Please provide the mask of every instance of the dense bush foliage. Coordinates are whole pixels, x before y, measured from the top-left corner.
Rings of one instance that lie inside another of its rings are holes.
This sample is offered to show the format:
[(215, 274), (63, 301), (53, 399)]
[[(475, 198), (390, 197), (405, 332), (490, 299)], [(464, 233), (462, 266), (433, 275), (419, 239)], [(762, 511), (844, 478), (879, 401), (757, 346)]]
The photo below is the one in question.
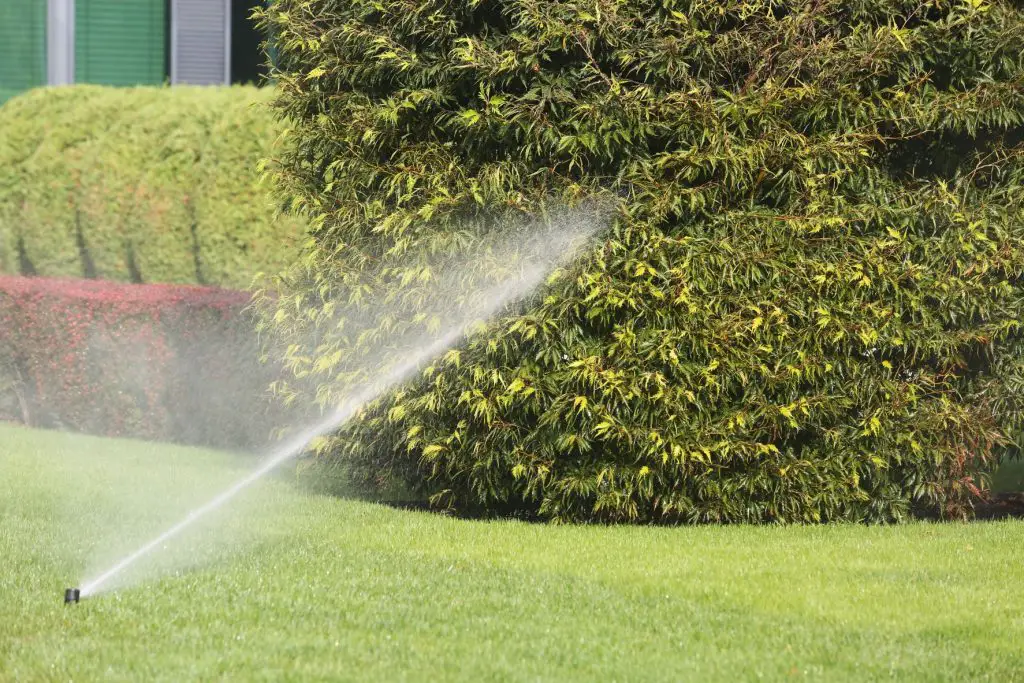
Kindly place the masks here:
[(115, 88), (76, 86), (36, 90), (15, 98), (0, 107), (0, 272), (26, 275), (94, 277), (120, 281), (207, 284), (238, 288), (248, 287), (257, 271), (275, 272), (293, 260), (301, 240), (301, 225), (292, 217), (278, 217), (257, 169), (283, 128), (263, 105), (271, 93), (248, 87), (216, 88)]
[[(479, 219), (605, 195), (617, 202), (613, 222), (603, 241), (523, 311), (513, 311), (425, 370), (422, 378), (374, 404), (322, 447), (324, 465), (339, 464), (373, 484), (404, 483), (461, 510), (519, 510), (552, 519), (704, 521), (896, 520), (923, 509), (953, 516), (968, 514), (992, 467), (1021, 438), (1024, 367), (1020, 351), (1024, 294), (1024, 9), (1005, 0), (907, 1), (504, 0), (499, 2), (280, 0), (263, 17), (278, 39), (280, 112), (294, 122), (293, 145), (282, 160), (280, 183), (317, 226), (306, 260), (282, 285), (273, 323), (287, 343), (289, 367), (326, 402), (342, 393), (337, 370), (363, 348), (340, 339), (337, 304), (374, 306), (373, 286), (385, 287), (393, 298), (417, 296), (432, 285), (418, 265), (431, 254), (473, 240)], [(389, 276), (367, 283), (368, 266)]]
[(250, 316), (244, 312), (250, 298), (246, 293), (208, 288), (159, 285), (126, 285), (98, 281), (0, 276), (0, 419), (110, 436), (127, 436), (235, 448), (266, 442), (278, 411), (268, 399), (269, 368), (260, 364)]

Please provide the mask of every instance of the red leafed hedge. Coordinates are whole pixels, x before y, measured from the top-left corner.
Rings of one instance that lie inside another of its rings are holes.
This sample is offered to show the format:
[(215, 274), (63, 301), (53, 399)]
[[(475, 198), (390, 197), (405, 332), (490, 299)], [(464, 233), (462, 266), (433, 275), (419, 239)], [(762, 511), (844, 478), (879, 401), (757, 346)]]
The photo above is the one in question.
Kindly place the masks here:
[(268, 438), (271, 406), (264, 391), (272, 379), (270, 370), (259, 363), (257, 345), (245, 307), (250, 299), (247, 293), (220, 289), (163, 285), (130, 285), (91, 280), (0, 277), (0, 419), (13, 419), (33, 425), (113, 436), (126, 436), (234, 448), (249, 447)]

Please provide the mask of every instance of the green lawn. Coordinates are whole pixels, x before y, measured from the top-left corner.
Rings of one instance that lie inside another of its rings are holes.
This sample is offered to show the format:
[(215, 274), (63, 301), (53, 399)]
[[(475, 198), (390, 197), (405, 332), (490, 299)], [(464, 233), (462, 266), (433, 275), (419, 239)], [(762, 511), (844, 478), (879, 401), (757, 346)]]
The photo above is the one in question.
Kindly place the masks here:
[(281, 478), (260, 484), (203, 528), (168, 545), (121, 588), (64, 608), (61, 593), (174, 521), (178, 515), (245, 471), (248, 462), (227, 454), (0, 427), (0, 680), (292, 679), (389, 680), (795, 680), (1024, 680), (1024, 522), (892, 526), (651, 528), (555, 527), (512, 522), (469, 522), (358, 502), (303, 495)]

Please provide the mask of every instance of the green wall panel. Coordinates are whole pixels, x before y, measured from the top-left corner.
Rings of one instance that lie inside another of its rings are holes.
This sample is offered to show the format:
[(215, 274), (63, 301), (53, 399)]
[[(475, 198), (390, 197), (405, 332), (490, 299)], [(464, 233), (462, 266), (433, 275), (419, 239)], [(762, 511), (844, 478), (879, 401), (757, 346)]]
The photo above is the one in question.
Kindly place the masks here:
[(166, 75), (166, 42), (167, 22), (165, 0), (76, 0), (75, 82), (125, 86), (164, 83)]
[(46, 80), (46, 0), (0, 0), (0, 103), (21, 91), (44, 84)]

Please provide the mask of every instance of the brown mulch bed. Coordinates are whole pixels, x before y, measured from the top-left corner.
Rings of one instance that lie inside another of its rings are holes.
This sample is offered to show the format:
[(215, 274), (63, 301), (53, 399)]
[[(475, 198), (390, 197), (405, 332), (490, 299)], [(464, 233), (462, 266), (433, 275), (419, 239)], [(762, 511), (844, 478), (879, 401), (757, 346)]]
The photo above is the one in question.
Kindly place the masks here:
[(1011, 492), (992, 494), (986, 503), (976, 504), (976, 519), (996, 519), (1019, 518), (1024, 519), (1024, 492)]

